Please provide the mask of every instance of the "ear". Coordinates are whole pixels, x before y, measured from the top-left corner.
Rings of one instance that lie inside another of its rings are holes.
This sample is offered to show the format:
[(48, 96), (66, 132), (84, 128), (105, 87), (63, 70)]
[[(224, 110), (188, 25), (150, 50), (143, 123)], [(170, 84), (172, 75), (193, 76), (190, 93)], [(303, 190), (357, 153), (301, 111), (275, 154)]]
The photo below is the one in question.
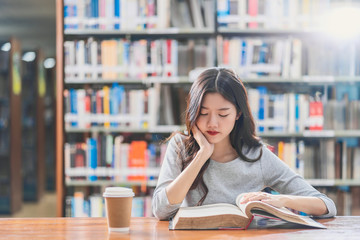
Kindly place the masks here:
[(236, 117), (236, 120), (238, 120), (242, 114), (242, 112), (239, 112)]

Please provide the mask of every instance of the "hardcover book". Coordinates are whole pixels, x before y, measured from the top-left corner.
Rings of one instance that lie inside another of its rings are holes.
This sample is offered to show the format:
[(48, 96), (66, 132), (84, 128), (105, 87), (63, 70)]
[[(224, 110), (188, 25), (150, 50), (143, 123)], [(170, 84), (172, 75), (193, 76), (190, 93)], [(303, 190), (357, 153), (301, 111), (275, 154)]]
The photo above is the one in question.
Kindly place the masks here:
[(254, 217), (260, 217), (292, 223), (298, 224), (299, 227), (322, 228), (326, 228), (326, 227), (307, 216), (302, 216), (294, 213), (286, 208), (278, 208), (266, 203), (259, 201), (254, 201), (244, 204), (240, 204), (243, 193), (236, 198), (236, 205), (226, 203), (222, 203), (199, 206), (191, 207), (181, 207), (173, 218), (169, 221), (169, 230), (209, 229), (247, 229)]

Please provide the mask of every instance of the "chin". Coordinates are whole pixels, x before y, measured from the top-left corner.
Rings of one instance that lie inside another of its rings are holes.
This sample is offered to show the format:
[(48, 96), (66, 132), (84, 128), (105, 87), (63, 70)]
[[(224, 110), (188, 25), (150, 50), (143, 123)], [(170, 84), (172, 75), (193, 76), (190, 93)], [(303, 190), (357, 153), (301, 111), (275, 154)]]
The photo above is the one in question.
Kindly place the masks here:
[(211, 136), (206, 136), (207, 141), (211, 144), (214, 144), (219, 142), (223, 139), (221, 139), (216, 136), (215, 137)]

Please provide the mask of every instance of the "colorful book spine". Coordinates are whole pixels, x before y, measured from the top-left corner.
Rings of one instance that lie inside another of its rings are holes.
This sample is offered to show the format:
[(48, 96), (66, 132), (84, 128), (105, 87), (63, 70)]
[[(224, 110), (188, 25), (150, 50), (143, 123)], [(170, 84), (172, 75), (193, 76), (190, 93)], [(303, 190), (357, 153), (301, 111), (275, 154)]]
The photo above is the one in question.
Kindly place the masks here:
[(259, 103), (259, 107), (258, 120), (263, 123), (261, 124), (259, 124), (258, 129), (259, 132), (263, 132), (265, 131), (265, 127), (263, 121), (264, 123), (266, 111), (266, 100), (267, 88), (265, 87), (258, 87), (258, 89), (260, 96)]
[[(223, 18), (230, 15), (230, 0), (218, 0), (217, 3), (217, 14), (218, 18)], [(226, 23), (222, 22), (221, 21), (220, 26), (226, 27), (227, 25)]]
[(110, 114), (110, 90), (108, 86), (104, 86), (103, 89), (104, 96), (103, 101), (103, 111), (105, 119), (104, 126), (105, 128), (109, 128), (110, 126), (110, 120), (109, 122), (108, 118)]
[(92, 181), (96, 181), (97, 179), (97, 177), (95, 173), (95, 169), (96, 169), (98, 164), (97, 153), (97, 144), (96, 139), (90, 138), (87, 139), (87, 143), (88, 155), (87, 153), (88, 159), (88, 165), (91, 171), (91, 173), (89, 176), (89, 180)]
[[(256, 18), (258, 14), (258, 0), (248, 0), (248, 15), (251, 17)], [(248, 23), (248, 28), (257, 28), (258, 26), (258, 22), (253, 20)]]
[[(69, 90), (70, 100), (70, 113), (76, 115), (78, 113), (77, 108), (78, 104), (77, 103), (77, 93), (75, 89), (71, 89)], [(71, 126), (76, 127), (78, 126), (78, 122), (76, 121), (71, 121)]]

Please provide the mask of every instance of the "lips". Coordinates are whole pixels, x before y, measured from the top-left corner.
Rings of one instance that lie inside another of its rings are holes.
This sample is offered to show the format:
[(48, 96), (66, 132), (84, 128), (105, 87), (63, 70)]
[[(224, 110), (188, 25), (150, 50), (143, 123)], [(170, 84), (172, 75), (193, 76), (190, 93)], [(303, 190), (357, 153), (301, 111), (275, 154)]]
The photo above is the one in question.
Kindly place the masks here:
[(208, 134), (213, 136), (218, 134), (220, 132), (214, 131), (207, 131)]

